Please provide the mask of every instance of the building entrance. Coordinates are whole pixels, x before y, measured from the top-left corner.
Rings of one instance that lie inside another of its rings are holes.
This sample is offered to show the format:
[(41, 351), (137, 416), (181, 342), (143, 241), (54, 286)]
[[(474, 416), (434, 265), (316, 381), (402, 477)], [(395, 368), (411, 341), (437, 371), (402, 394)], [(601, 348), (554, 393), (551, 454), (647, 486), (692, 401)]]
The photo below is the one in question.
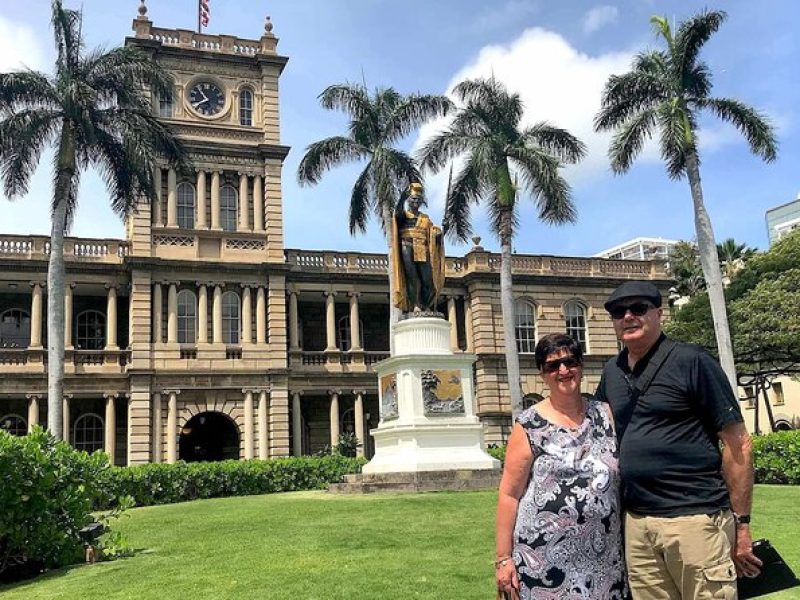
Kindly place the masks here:
[(240, 445), (239, 434), (236, 426), (228, 416), (218, 412), (203, 412), (195, 416), (188, 421), (181, 431), (179, 445), (179, 458), (187, 462), (205, 461), (236, 460), (240, 458)]

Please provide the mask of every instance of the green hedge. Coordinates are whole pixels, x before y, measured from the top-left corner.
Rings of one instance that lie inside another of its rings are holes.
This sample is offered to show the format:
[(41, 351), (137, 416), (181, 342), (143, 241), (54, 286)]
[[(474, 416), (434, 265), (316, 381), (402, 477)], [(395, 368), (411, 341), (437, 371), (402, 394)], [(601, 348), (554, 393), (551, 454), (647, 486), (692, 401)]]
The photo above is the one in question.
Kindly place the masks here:
[[(329, 483), (341, 481), (346, 473), (359, 473), (366, 460), (335, 455), (319, 457), (296, 457), (267, 460), (229, 461), (202, 463), (149, 464), (127, 467), (116, 467), (109, 470), (108, 477), (109, 491), (116, 497), (131, 496), (137, 506), (164, 504), (207, 498), (261, 494), (326, 488)], [(109, 508), (106, 504), (97, 508)]]
[(753, 437), (753, 453), (756, 483), (800, 485), (800, 430), (777, 432), (765, 435)]

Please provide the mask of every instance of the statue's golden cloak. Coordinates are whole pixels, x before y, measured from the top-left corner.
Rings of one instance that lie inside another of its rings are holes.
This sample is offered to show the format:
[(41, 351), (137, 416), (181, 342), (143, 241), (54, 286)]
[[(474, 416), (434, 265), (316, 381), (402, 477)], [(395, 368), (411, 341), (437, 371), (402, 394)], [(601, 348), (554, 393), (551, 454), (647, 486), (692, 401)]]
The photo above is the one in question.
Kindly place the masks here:
[[(419, 213), (416, 217), (416, 225), (410, 233), (413, 240), (414, 258), (416, 262), (428, 261), (431, 266), (435, 293), (434, 304), (438, 297), (444, 284), (445, 274), (445, 256), (442, 230), (433, 224), (429, 217), (423, 213)], [(396, 216), (392, 221), (392, 248), (391, 265), (395, 287), (392, 291), (393, 304), (404, 312), (409, 312), (413, 307), (409, 305), (409, 299), (407, 295), (404, 269), (402, 263), (401, 238)], [(406, 212), (407, 218), (415, 218), (412, 213)]]

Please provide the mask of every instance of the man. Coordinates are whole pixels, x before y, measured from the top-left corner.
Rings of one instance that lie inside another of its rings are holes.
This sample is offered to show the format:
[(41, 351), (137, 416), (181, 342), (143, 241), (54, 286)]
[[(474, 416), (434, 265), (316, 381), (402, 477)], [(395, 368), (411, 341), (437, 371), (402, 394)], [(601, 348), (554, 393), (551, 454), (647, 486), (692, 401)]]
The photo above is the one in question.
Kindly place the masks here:
[(611, 404), (620, 445), (620, 467), (625, 511), (625, 551), (631, 590), (635, 600), (666, 599), (736, 598), (736, 575), (757, 576), (761, 562), (753, 555), (750, 527), (753, 475), (750, 438), (744, 426), (739, 404), (719, 364), (699, 347), (671, 341), (661, 332), (662, 295), (651, 282), (629, 281), (616, 288), (605, 304), (624, 349), (605, 365), (596, 397)]
[[(398, 203), (393, 223), (393, 269), (395, 286), (394, 295), (394, 304), (404, 312), (427, 312), (435, 310), (436, 300), (444, 282), (444, 251), (441, 229), (433, 224), (428, 216), (419, 210), (423, 200), (422, 184), (414, 182), (410, 186), (407, 194), (403, 194)], [(402, 208), (407, 197), (408, 211)]]

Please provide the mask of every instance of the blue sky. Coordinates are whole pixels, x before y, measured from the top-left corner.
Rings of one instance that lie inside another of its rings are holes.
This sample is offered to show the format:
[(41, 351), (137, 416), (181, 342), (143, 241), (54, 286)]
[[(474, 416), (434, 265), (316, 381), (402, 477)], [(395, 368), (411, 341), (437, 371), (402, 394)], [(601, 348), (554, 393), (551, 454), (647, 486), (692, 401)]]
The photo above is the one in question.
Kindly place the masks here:
[[(546, 120), (567, 128), (587, 142), (590, 156), (580, 165), (566, 170), (580, 218), (575, 225), (551, 227), (538, 222), (531, 202), (524, 202), (515, 250), (521, 253), (589, 255), (639, 235), (687, 240), (695, 237), (688, 183), (669, 180), (654, 148), (648, 148), (627, 176), (612, 176), (606, 159), (607, 137), (592, 133), (591, 124), (607, 74), (626, 71), (633, 54), (656, 43), (648, 17), (661, 13), (678, 21), (708, 6), (706, 2), (627, 0), (606, 2), (523, 0), (273, 0), (212, 0), (209, 32), (259, 38), (265, 14), (271, 15), (280, 53), (291, 58), (281, 80), (282, 143), (293, 147), (283, 169), (286, 245), (293, 248), (381, 251), (386, 247), (376, 220), (365, 235), (350, 237), (347, 227), (347, 203), (359, 166), (334, 169), (317, 186), (300, 188), (295, 181), (296, 166), (309, 142), (345, 132), (346, 116), (321, 109), (316, 96), (330, 83), (366, 81), (368, 87), (391, 86), (402, 92), (445, 93), (462, 78), (493, 74), (524, 97), (527, 122)], [(767, 244), (764, 210), (794, 199), (800, 189), (797, 171), (800, 156), (798, 67), (800, 50), (793, 28), (800, 16), (800, 4), (787, 0), (756, 2), (734, 1), (718, 3), (730, 17), (702, 54), (714, 73), (714, 95), (740, 99), (768, 114), (779, 132), (779, 159), (770, 165), (749, 154), (746, 144), (733, 128), (708, 118), (701, 134), (703, 188), (718, 240), (730, 237), (763, 249)], [(48, 0), (0, 0), (0, 73), (25, 65), (47, 71), (53, 59)], [(26, 197), (10, 202), (0, 192), (0, 232), (49, 234), (50, 158), (45, 156)], [(87, 47), (120, 45), (130, 33), (139, 0), (82, 0)], [(71, 234), (90, 237), (123, 237), (123, 224), (110, 212), (103, 184), (91, 173), (83, 178), (78, 216)], [(196, 0), (148, 0), (149, 17), (157, 27), (196, 28)], [(430, 215), (438, 222), (442, 213), (443, 175), (426, 178)], [(476, 211), (476, 230), (486, 248), (498, 249), (482, 211)], [(432, 124), (405, 140), (404, 147), (412, 151), (437, 125)], [(449, 245), (448, 254), (463, 254), (469, 246)], [(67, 7), (80, 7), (78, 0), (64, 0)]]

